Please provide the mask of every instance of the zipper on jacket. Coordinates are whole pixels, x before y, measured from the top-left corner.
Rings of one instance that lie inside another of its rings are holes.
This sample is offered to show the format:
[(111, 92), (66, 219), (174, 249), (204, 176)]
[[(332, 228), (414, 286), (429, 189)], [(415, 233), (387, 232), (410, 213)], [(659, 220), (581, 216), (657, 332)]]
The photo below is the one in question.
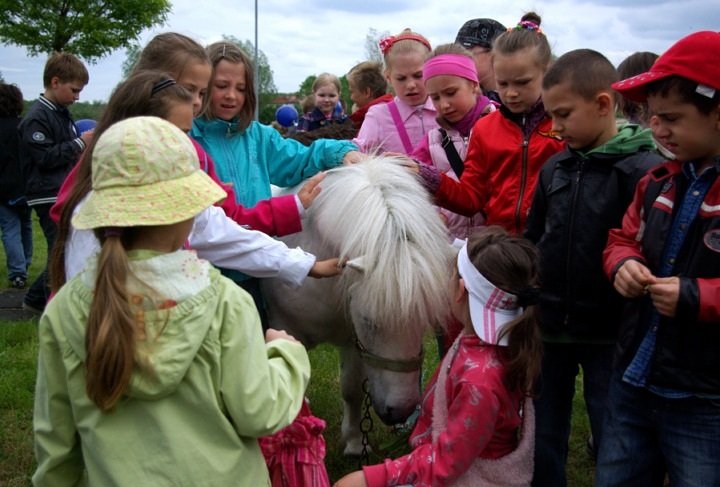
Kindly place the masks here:
[[(566, 277), (565, 282), (569, 284), (572, 280), (571, 264), (572, 256), (571, 252), (574, 232), (574, 227), (577, 204), (581, 192), (581, 188), (584, 172), (585, 157), (579, 159), (577, 174), (571, 200), (567, 229)], [(571, 286), (567, 284), (565, 293), (566, 295), (566, 304), (564, 324), (567, 328), (569, 321), (569, 303), (572, 303)]]
[(529, 135), (525, 135), (526, 115), (523, 115), (521, 131), (523, 135), (521, 166), (521, 173), (520, 188), (515, 210), (515, 220), (516, 234), (520, 235), (522, 233), (521, 222), (521, 216), (522, 204), (525, 190), (527, 174), (527, 163), (529, 140)]

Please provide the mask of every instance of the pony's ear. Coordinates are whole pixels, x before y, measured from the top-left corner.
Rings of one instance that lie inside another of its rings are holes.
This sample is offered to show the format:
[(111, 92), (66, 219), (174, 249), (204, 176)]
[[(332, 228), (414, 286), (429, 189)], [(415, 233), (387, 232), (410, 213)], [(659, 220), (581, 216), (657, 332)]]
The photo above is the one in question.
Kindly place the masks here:
[(347, 261), (345, 265), (347, 265), (345, 266), (361, 273), (365, 273), (364, 258), (365, 257), (361, 256)]

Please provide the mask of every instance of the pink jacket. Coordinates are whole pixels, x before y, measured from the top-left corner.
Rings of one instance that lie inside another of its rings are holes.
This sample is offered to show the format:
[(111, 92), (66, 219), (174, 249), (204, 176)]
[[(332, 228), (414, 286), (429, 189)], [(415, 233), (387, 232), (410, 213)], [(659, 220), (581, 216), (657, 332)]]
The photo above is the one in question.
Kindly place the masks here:
[[(406, 151), (390, 111), (388, 102), (370, 107), (357, 136), (353, 141), (363, 152), (371, 152), (376, 149), (378, 153), (395, 152), (409, 155), (413, 151)], [(420, 107), (412, 107), (404, 103), (396, 96), (393, 101), (396, 105), (401, 119), (407, 132), (410, 142), (413, 148), (419, 144), (424, 135), (438, 126), (436, 119), (437, 113), (430, 99), (426, 99), (425, 104)]]
[[(257, 230), (273, 236), (282, 236), (300, 231), (302, 227), (296, 201), (294, 195), (276, 197), (261, 201), (251, 208), (246, 208), (240, 205), (236, 201), (235, 195), (231, 187), (222, 183), (216, 174), (212, 160), (197, 142), (191, 139), (197, 151), (201, 169), (206, 173), (227, 192), (227, 196), (220, 206), (228, 217), (241, 225), (253, 230)], [(64, 181), (58, 193), (57, 200), (50, 212), (51, 217), (55, 222), (59, 222), (62, 210), (71, 192), (79, 165), (76, 164)]]
[[(427, 134), (413, 152), (412, 158), (424, 164), (435, 167), (441, 173), (457, 181), (458, 177), (453, 170), (442, 144), (442, 138), (439, 128), (434, 128)], [(464, 216), (443, 208), (437, 207), (446, 224), (451, 237), (463, 240), (484, 225), (485, 217), (481, 211), (470, 217)], [(462, 137), (458, 131), (453, 129), (446, 129), (448, 136), (454, 145), (461, 159), (465, 159), (467, 152), (469, 138)]]
[[(479, 459), (498, 459), (512, 453), (519, 445), (517, 433), (522, 421), (519, 411), (523, 400), (522, 393), (508, 391), (503, 382), (505, 369), (498, 355), (500, 347), (484, 343), (475, 335), (463, 334), (448, 353), (446, 362), (439, 366), (424, 393), (419, 417), (410, 439), (413, 452), (395, 460), (386, 459), (384, 463), (363, 468), (368, 487), (374, 487), (409, 484), (416, 486), (451, 486)], [(435, 431), (435, 402), (440, 395), (446, 400), (447, 413), (445, 426), (442, 431)], [(438, 382), (440, 367), (447, 366), (446, 383)]]

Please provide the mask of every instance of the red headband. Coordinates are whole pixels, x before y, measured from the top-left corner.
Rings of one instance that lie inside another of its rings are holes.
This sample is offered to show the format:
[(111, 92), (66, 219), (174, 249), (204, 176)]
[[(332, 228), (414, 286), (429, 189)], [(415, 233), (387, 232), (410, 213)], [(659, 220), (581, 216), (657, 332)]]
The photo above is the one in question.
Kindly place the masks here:
[(379, 44), (380, 49), (383, 55), (387, 54), (391, 47), (397, 42), (403, 40), (414, 40), (420, 42), (430, 50), (432, 49), (430, 44), (428, 40), (424, 37), (420, 35), (416, 34), (401, 34), (397, 36), (390, 36), (380, 39)]
[(423, 80), (426, 81), (434, 76), (445, 75), (449, 75), (461, 77), (469, 80), (473, 82), (478, 83), (477, 69), (473, 60), (467, 56), (459, 54), (444, 54), (433, 57), (426, 61), (423, 67)]

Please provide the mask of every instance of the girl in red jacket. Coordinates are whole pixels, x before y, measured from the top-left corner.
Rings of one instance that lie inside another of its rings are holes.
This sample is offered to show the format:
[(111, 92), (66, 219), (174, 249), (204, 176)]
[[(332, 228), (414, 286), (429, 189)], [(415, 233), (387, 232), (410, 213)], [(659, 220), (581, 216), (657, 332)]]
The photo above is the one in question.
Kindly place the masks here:
[(473, 129), (461, 179), (457, 181), (430, 166), (420, 165), (420, 173), (425, 181), (426, 186), (435, 197), (437, 204), (456, 213), (471, 216), (480, 211), (485, 212), (487, 225), (500, 225), (512, 234), (522, 234), (540, 168), (549, 157), (562, 149), (562, 142), (551, 133), (551, 121), (547, 116), (540, 98), (542, 78), (551, 60), (551, 50), (546, 37), (540, 29), (540, 17), (532, 12), (526, 14), (517, 26), (500, 35), (493, 44), (493, 62), (499, 95), (503, 103), (500, 109), (479, 120)]
[(533, 245), (525, 239), (511, 236), (499, 227), (490, 227), (472, 235), (458, 254), (456, 273), (450, 284), (451, 312), (464, 326), (464, 330), (437, 369), (425, 392), (419, 417), (410, 439), (412, 452), (399, 458), (363, 468), (340, 479), (334, 487), (380, 487), (401, 485), (455, 487), (498, 485), (509, 487), (529, 486), (533, 469), (534, 423), (532, 404), (526, 397), (539, 371), (541, 356), (541, 342), (535, 318), (535, 304), (537, 297), (537, 253)]

